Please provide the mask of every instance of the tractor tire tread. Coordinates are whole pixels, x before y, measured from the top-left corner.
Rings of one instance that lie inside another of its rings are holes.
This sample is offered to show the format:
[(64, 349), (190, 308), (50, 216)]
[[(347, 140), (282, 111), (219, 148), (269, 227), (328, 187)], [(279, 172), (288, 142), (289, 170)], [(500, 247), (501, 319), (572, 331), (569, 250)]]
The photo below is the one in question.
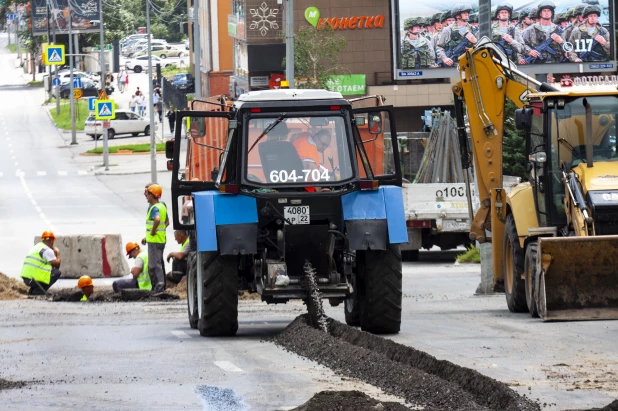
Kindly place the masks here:
[(238, 265), (236, 256), (223, 256), (215, 252), (208, 252), (203, 255), (203, 266), (199, 268), (203, 269), (203, 284), (198, 286), (203, 286), (202, 317), (197, 324), (202, 336), (234, 336), (238, 329)]

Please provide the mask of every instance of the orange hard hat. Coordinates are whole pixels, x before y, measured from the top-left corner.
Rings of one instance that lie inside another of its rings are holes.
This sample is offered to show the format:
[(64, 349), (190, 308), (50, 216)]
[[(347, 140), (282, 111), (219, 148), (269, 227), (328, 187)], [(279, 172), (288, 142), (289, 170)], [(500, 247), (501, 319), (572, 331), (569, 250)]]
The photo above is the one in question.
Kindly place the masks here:
[(44, 240), (51, 239), (55, 240), (56, 238), (53, 232), (51, 231), (47, 231), (46, 229), (41, 235), (41, 240)]
[(127, 255), (129, 255), (131, 251), (136, 250), (134, 249), (139, 249), (139, 245), (136, 243), (132, 242), (128, 242), (125, 247)]
[(83, 288), (89, 286), (93, 286), (93, 282), (90, 276), (81, 276), (79, 279), (77, 284), (78, 288)]
[(160, 185), (156, 184), (151, 184), (147, 189), (148, 193), (149, 192), (156, 197), (159, 198), (162, 196), (162, 189)]

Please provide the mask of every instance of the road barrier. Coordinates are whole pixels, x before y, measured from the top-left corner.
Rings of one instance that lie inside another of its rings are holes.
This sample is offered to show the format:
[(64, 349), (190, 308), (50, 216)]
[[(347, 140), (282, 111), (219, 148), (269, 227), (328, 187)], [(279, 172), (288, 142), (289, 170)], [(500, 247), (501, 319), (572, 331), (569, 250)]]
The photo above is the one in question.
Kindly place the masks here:
[[(85, 274), (93, 278), (112, 277), (120, 277), (129, 273), (129, 267), (125, 255), (121, 234), (104, 234), (102, 235), (72, 235), (58, 236), (54, 245), (59, 249), (61, 257), (61, 266), (62, 278), (78, 278)], [(34, 240), (35, 244), (41, 240), (38, 235)]]

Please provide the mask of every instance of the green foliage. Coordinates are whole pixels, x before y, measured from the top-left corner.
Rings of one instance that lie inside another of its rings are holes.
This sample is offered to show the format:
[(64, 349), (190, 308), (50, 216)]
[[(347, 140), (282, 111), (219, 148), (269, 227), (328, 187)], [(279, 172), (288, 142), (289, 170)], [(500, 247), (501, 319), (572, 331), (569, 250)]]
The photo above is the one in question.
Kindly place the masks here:
[[(56, 107), (54, 106), (49, 110), (55, 124), (59, 129), (66, 130), (71, 130), (70, 101), (68, 99), (61, 102), (60, 107), (60, 115), (56, 116)], [(76, 130), (84, 130), (84, 124), (89, 115), (88, 106), (88, 102), (84, 100), (79, 100), (75, 106), (76, 120)]]
[[(118, 153), (118, 150), (127, 150), (131, 151), (135, 153), (143, 153), (150, 152), (150, 144), (146, 143), (144, 144), (134, 144), (115, 146), (109, 146), (109, 153)], [(89, 150), (85, 153), (90, 154), (103, 154), (103, 147), (94, 149)], [(165, 151), (165, 143), (156, 143), (156, 152)]]
[(12, 43), (7, 45), (8, 50), (12, 53), (16, 53), (17, 51), (17, 47), (15, 43)]
[(161, 72), (163, 76), (169, 79), (170, 78), (174, 78), (172, 77), (176, 74), (183, 73), (188, 73), (188, 69), (186, 68), (182, 69), (178, 68), (175, 64), (172, 64), (168, 66), (161, 69)]
[(457, 256), (456, 261), (460, 263), (480, 263), (480, 248), (471, 246), (472, 247), (469, 247), (465, 253), (462, 253)]
[(329, 25), (325, 25), (320, 31), (311, 26), (301, 28), (296, 35), (294, 41), (294, 66), (295, 78), (302, 79), (306, 79), (306, 82), (295, 83), (297, 88), (325, 88), (325, 84), (330, 78), (330, 76), (338, 74), (343, 70), (339, 64), (339, 56), (342, 51), (346, 50), (347, 46), (346, 39), (340, 35), (336, 34)]
[(507, 99), (505, 105), (503, 155), (503, 174), (520, 177), (525, 181), (529, 178), (526, 169), (525, 140), (523, 131), (515, 129), (515, 111), (517, 108), (513, 102)]

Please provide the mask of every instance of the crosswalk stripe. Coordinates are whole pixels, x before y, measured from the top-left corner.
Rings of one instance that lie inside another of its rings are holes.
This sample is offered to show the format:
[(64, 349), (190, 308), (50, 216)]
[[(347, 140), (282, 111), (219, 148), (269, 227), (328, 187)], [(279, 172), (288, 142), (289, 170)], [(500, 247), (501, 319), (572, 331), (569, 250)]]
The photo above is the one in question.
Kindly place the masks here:
[(67, 176), (68, 173), (65, 171), (59, 171), (57, 172), (59, 176)]
[(46, 176), (47, 174), (47, 172), (45, 171), (37, 171), (37, 176)]
[(228, 361), (214, 361), (214, 364), (218, 366), (220, 368), (226, 371), (235, 372), (242, 372), (243, 370)]
[(82, 175), (88, 175), (88, 172), (84, 170), (78, 170), (77, 174), (78, 172), (78, 175), (84, 176)]

